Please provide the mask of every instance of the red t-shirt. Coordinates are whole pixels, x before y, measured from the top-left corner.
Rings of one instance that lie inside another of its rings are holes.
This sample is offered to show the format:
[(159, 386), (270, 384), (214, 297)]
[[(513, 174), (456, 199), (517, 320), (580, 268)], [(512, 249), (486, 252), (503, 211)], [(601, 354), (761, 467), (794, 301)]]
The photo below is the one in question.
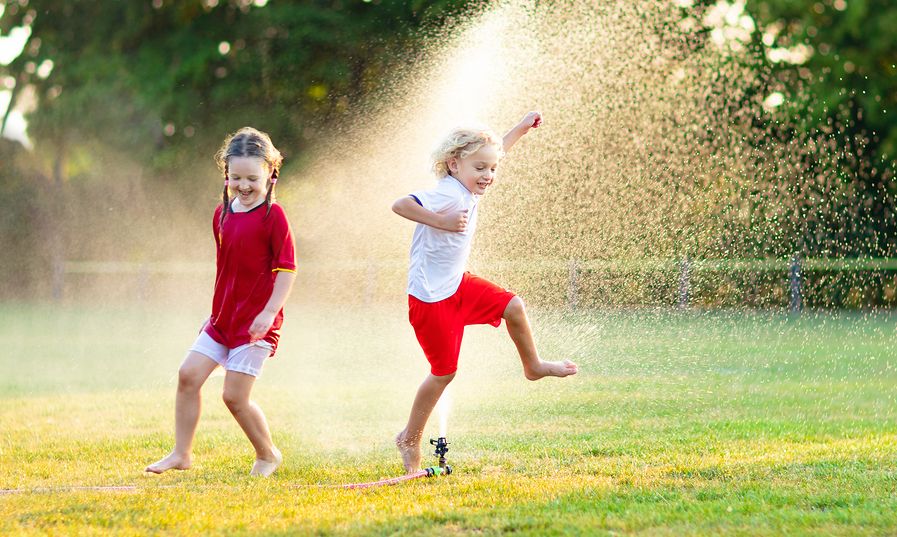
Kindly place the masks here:
[[(249, 329), (254, 319), (264, 308), (271, 296), (277, 271), (295, 272), (296, 268), (294, 243), (289, 223), (281, 206), (275, 203), (271, 205), (270, 212), (266, 215), (266, 203), (247, 212), (236, 213), (229, 207), (223, 226), (219, 229), (222, 205), (217, 206), (213, 220), (213, 230), (217, 248), (217, 265), (212, 314), (204, 329), (210, 337), (229, 348), (234, 348), (250, 342)], [(283, 318), (282, 308), (277, 314), (270, 330), (262, 339), (276, 349)]]

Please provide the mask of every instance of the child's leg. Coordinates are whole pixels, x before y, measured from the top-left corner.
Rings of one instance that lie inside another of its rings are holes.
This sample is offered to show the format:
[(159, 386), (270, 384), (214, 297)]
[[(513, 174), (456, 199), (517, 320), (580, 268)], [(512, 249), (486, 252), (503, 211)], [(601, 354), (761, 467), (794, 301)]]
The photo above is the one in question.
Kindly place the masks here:
[(445, 389), (454, 377), (455, 373), (442, 376), (429, 375), (418, 389), (406, 427), (396, 438), (396, 444), (401, 453), (406, 472), (411, 473), (420, 469), (420, 462), (421, 458), (420, 447), (421, 438), (426, 424), (431, 413)]
[(190, 468), (192, 461), (192, 446), (201, 410), (201, 387), (218, 364), (209, 357), (191, 350), (178, 370), (178, 388), (176, 398), (175, 446), (171, 453), (164, 458), (148, 466), (145, 471), (155, 473), (160, 473), (172, 469), (184, 470)]
[(502, 316), (506, 322), (508, 333), (516, 346), (522, 362), (526, 378), (530, 380), (537, 380), (546, 376), (564, 377), (578, 373), (576, 364), (568, 360), (551, 362), (541, 360), (538, 355), (523, 301), (516, 295), (508, 304)]
[[(270, 476), (282, 461), (282, 455), (273, 444), (268, 426), (264, 414), (258, 405), (249, 399), (255, 380), (255, 376), (235, 371), (227, 371), (224, 384), (223, 399), (226, 405), (256, 450), (256, 460), (251, 473), (253, 475)], [(271, 352), (267, 349), (256, 347), (251, 347), (244, 352), (258, 352), (267, 355)]]

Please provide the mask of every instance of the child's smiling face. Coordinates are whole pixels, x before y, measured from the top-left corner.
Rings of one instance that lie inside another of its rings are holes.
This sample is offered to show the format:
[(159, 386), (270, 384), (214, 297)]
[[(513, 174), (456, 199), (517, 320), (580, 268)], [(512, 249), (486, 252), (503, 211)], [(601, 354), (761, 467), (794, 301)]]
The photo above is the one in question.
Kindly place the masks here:
[(491, 185), (494, 180), (500, 156), (497, 146), (486, 144), (472, 154), (464, 158), (454, 157), (448, 161), (449, 169), (453, 177), (457, 179), (472, 193), (478, 195), (484, 194), (487, 187)]
[(263, 201), (267, 194), (270, 171), (264, 159), (257, 157), (229, 157), (228, 162), (228, 185), (231, 195), (236, 198), (245, 209), (253, 208)]

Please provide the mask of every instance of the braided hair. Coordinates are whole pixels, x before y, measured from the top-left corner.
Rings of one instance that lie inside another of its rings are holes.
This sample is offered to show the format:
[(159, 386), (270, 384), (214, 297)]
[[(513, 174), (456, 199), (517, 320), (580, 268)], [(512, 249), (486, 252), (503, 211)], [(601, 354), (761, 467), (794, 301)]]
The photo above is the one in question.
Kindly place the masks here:
[(223, 205), (219, 225), (222, 226), (229, 208), (232, 201), (228, 191), (229, 167), (229, 158), (234, 157), (257, 157), (263, 159), (271, 173), (265, 201), (266, 205), (266, 218), (270, 211), (271, 205), (275, 201), (274, 190), (283, 160), (282, 154), (275, 147), (268, 134), (251, 127), (244, 127), (227, 137), (215, 156), (216, 162), (224, 177), (224, 185), (222, 195), (222, 201)]

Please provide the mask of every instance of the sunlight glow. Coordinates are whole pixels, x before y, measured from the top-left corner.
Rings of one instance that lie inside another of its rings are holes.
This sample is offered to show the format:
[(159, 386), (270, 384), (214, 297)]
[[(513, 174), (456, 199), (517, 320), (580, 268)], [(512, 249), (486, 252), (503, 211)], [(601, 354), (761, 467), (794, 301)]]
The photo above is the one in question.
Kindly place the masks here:
[(45, 59), (37, 68), (36, 73), (38, 77), (42, 79), (46, 79), (50, 75), (52, 71), (54, 66), (54, 62), (49, 59)]
[(805, 63), (813, 54), (813, 48), (807, 45), (801, 43), (789, 48), (783, 47), (775, 48), (771, 48), (766, 51), (766, 55), (769, 60), (774, 63), (783, 62), (798, 65)]
[(784, 95), (780, 92), (774, 92), (767, 97), (763, 102), (763, 106), (767, 111), (771, 111), (780, 106), (784, 103)]
[[(26, 128), (27, 124), (21, 112), (14, 109), (9, 115), (1, 137), (18, 141), (23, 144), (26, 148), (32, 149), (32, 144), (26, 133)], [(0, 91), (0, 109), (5, 113), (10, 104), (11, 94), (9, 90)]]
[(492, 104), (501, 82), (507, 78), (508, 68), (505, 50), (506, 44), (502, 42), (502, 36), (507, 35), (508, 20), (494, 13), (485, 17), (482, 23), (470, 29), (458, 48), (449, 52), (446, 56), (452, 58), (447, 64), (440, 81), (435, 86), (434, 100), (441, 104), (433, 109), (451, 116), (445, 120), (446, 125), (482, 121)]
[(719, 0), (714, 6), (710, 8), (704, 18), (704, 24), (711, 29), (711, 38), (716, 45), (723, 49), (727, 48), (736, 51), (743, 49), (743, 43), (749, 42), (756, 28), (753, 18), (745, 12), (745, 4), (743, 0), (738, 0), (731, 4), (724, 0)]
[(31, 34), (31, 29), (29, 25), (24, 27), (16, 27), (11, 30), (7, 36), (0, 36), (0, 64), (7, 65), (20, 55), (27, 41)]

